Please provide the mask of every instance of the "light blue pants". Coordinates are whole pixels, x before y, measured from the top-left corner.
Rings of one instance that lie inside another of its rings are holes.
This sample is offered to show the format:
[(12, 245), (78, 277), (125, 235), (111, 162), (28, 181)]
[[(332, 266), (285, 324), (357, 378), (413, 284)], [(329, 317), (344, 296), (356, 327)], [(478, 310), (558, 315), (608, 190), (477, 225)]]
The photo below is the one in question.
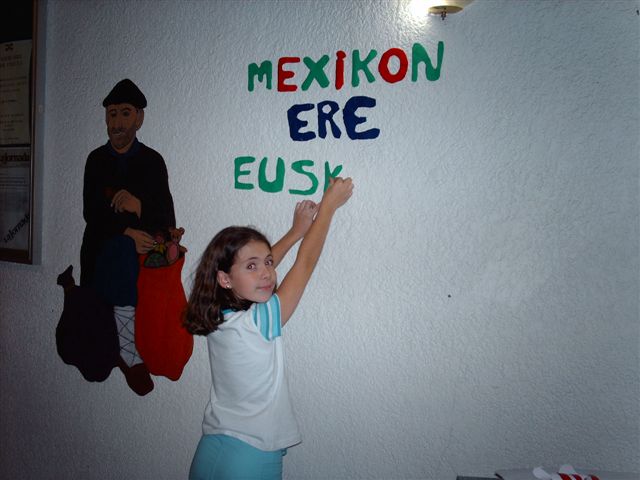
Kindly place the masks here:
[(282, 458), (287, 450), (280, 450), (268, 452), (260, 450), (236, 438), (225, 435), (203, 435), (196, 450), (189, 473), (189, 480), (282, 480)]

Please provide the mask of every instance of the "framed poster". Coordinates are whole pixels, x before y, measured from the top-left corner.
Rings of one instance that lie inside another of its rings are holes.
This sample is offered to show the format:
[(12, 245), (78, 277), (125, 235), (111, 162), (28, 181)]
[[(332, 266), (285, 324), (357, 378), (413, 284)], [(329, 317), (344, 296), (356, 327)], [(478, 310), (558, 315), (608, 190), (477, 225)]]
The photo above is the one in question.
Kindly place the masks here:
[(0, 26), (0, 260), (24, 263), (33, 263), (34, 211), (34, 169), (35, 109), (36, 76), (37, 14), (38, 2), (34, 0), (29, 2), (16, 2), (1, 18)]

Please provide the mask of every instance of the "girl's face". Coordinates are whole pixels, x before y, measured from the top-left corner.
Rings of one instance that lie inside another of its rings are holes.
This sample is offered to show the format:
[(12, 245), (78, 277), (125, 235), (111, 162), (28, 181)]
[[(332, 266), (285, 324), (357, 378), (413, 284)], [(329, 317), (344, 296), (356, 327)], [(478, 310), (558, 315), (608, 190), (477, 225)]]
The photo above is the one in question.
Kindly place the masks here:
[(238, 251), (234, 262), (229, 272), (218, 271), (217, 278), (219, 284), (224, 288), (231, 288), (236, 297), (256, 303), (264, 303), (272, 296), (277, 280), (273, 259), (270, 248), (262, 242), (252, 240)]

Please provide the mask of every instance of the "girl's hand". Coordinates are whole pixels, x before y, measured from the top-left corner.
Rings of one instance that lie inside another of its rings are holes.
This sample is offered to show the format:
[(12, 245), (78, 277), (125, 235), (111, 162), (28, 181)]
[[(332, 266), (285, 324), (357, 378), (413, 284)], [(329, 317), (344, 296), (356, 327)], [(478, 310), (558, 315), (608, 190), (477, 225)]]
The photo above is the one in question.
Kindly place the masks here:
[(298, 238), (302, 238), (306, 234), (313, 222), (313, 220), (318, 211), (319, 205), (310, 200), (306, 200), (297, 203), (294, 212), (293, 224), (291, 229)]
[(321, 204), (333, 209), (335, 211), (347, 202), (352, 195), (354, 186), (351, 178), (334, 177), (329, 179), (330, 184), (324, 194)]
[(319, 205), (310, 200), (305, 200), (297, 203), (294, 212), (294, 217), (292, 226), (286, 234), (277, 242), (272, 247), (272, 255), (275, 267), (277, 267), (290, 249), (294, 245), (307, 234), (311, 226), (318, 211)]

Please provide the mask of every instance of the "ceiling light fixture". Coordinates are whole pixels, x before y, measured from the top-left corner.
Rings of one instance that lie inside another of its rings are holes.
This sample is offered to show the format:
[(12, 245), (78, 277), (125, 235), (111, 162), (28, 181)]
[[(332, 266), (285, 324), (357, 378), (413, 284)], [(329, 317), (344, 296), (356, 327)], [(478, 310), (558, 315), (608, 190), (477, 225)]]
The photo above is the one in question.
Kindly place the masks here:
[(428, 0), (427, 5), (429, 14), (436, 15), (440, 15), (441, 19), (444, 20), (448, 14), (454, 14), (460, 12), (464, 8), (470, 4), (474, 0)]

